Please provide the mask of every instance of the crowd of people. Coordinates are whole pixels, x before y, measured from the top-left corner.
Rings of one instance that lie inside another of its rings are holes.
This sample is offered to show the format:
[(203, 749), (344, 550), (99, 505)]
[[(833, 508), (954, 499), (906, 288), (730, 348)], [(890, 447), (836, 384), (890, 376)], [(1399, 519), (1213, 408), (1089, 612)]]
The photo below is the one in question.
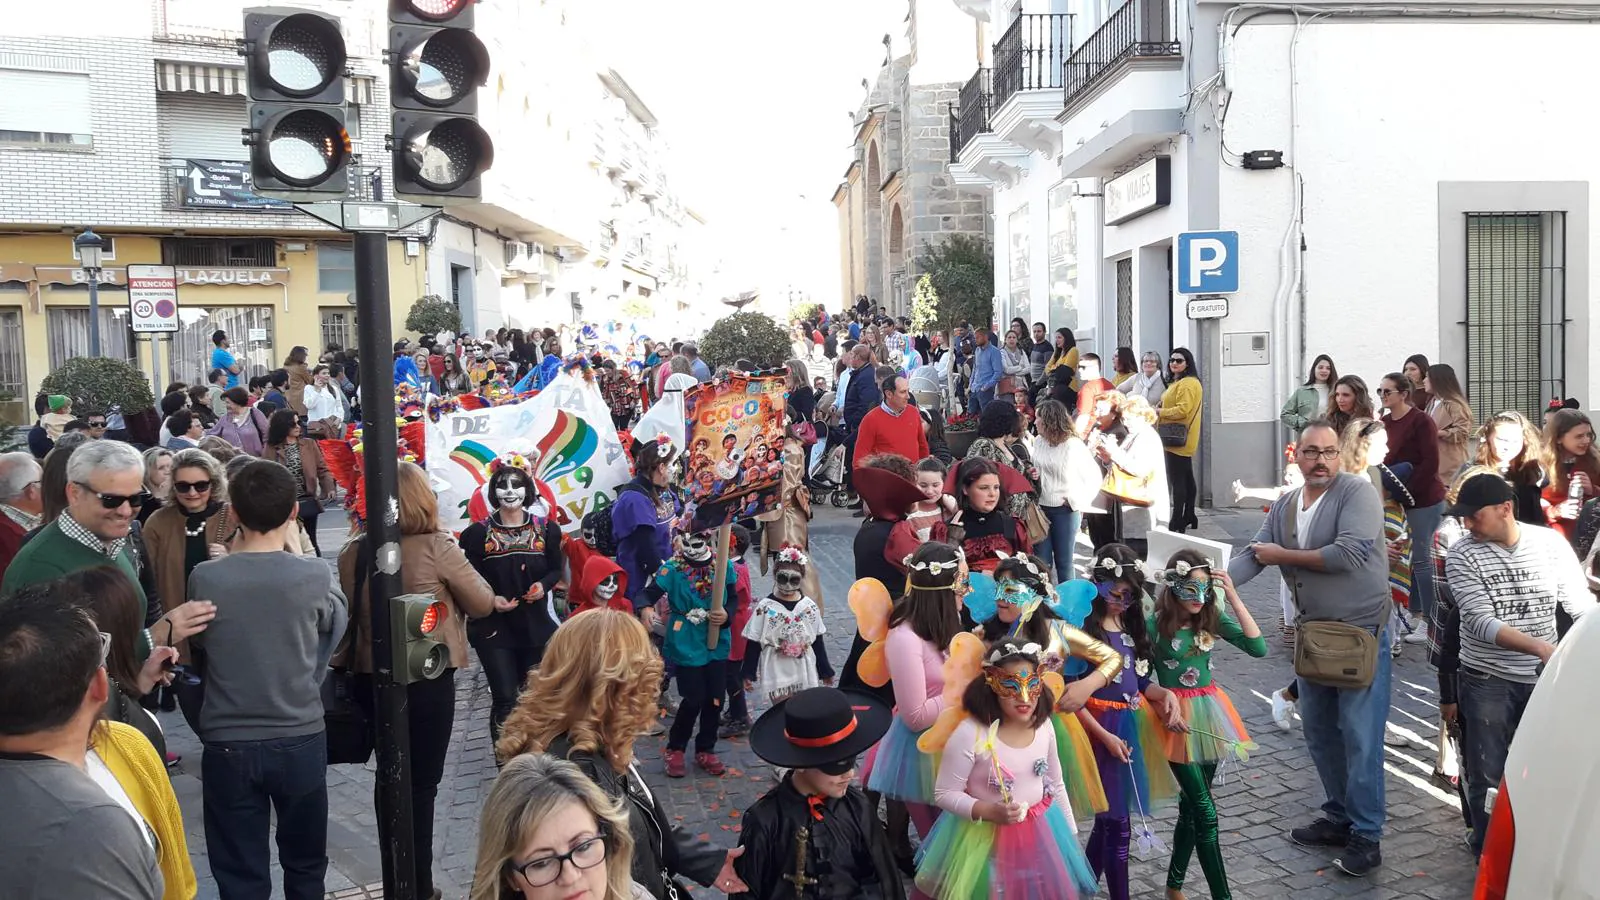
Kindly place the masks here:
[[(777, 503), (756, 521), (734, 524), (727, 558), (685, 514), (684, 469), (696, 452), (655, 426), (683, 414), (682, 392), (717, 373), (692, 342), (656, 342), (616, 325), (428, 337), (394, 346), (394, 378), (426, 396), (537, 391), (574, 363), (589, 368), (629, 452), (633, 477), (575, 533), (562, 533), (533, 452), (507, 452), (489, 464), (484, 517), (455, 536), (441, 529), (438, 498), (423, 467), (401, 462), (396, 501), (404, 591), (434, 597), (448, 663), (440, 677), (406, 685), (418, 896), (434, 896), (434, 808), (455, 723), (455, 675), (475, 657), (492, 697), (488, 727), (502, 771), (483, 803), (473, 897), (677, 897), (690, 882), (741, 897), (1129, 896), (1129, 852), (1169, 853), (1167, 897), (1180, 900), (1195, 856), (1212, 898), (1231, 897), (1213, 785), (1221, 768), (1254, 745), (1217, 678), (1221, 643), (1264, 657), (1271, 645), (1235, 589), (1275, 566), (1283, 577), (1281, 642), (1302, 645), (1295, 680), (1273, 697), (1274, 719), (1288, 731), (1296, 709), (1327, 796), (1319, 818), (1291, 833), (1357, 877), (1379, 866), (1385, 814), (1382, 761), (1393, 658), (1404, 644), (1428, 644), (1442, 699), (1437, 774), (1457, 772), (1469, 848), (1483, 849), (1487, 789), (1497, 783), (1520, 712), (1561, 634), (1592, 606), (1600, 463), (1588, 417), (1557, 403), (1540, 430), (1514, 410), (1477, 421), (1452, 368), (1416, 357), (1369, 389), (1320, 355), (1281, 415), (1296, 436), (1282, 486), (1235, 491), (1271, 501), (1261, 532), (1230, 560), (1190, 550), (1151, 560), (1149, 534), (1199, 527), (1194, 467), (1205, 394), (1193, 353), (1081, 352), (1072, 331), (1014, 320), (1002, 336), (983, 324), (922, 336), (864, 299), (850, 310), (794, 323)], [(372, 554), (358, 518), (341, 549), (318, 546), (318, 514), (338, 495), (319, 441), (341, 439), (361, 418), (355, 354), (330, 346), (316, 364), (297, 346), (276, 371), (248, 375), (218, 331), (207, 386), (174, 385), (162, 396), (158, 440), (142, 441), (108, 410), (75, 416), (72, 398), (43, 396), (28, 451), (0, 456), (0, 790), (18, 803), (0, 828), (20, 896), (194, 897), (195, 887), (158, 712), (178, 710), (202, 742), (203, 821), (212, 875), (223, 898), (266, 896), (274, 817), (285, 897), (321, 897), (327, 868), (328, 764), (353, 761), (325, 730), (330, 682), (373, 717)], [(635, 761), (636, 744), (658, 735), (666, 778), (726, 774), (718, 742), (740, 736), (774, 768), (777, 784), (746, 812), (735, 848), (689, 835)], [(854, 646), (837, 670), (826, 649), (823, 590), (808, 547), (813, 505), (825, 491), (856, 507)], [(1362, 663), (1316, 657), (1313, 634), (1337, 626), (1361, 635)], [(1168, 804), (1179, 811), (1169, 845), (1149, 823)], [(753, 589), (754, 571), (773, 576), (765, 597)], [(1094, 549), (1085, 568), (1076, 559), (1082, 533)], [(1080, 846), (1077, 817), (1094, 820)]]

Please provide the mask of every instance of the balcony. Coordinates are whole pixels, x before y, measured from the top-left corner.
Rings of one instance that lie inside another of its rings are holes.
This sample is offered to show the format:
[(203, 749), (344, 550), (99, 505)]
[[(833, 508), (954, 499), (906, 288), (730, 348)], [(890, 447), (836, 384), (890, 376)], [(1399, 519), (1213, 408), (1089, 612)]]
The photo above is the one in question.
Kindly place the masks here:
[(1177, 17), (1175, 0), (1130, 0), (1109, 17), (1105, 23), (1066, 59), (1062, 78), (1065, 106), (1072, 107), (1088, 95), (1090, 91), (1126, 69), (1137, 66), (1172, 67), (1182, 64), (1182, 47), (1177, 38)]
[(992, 69), (981, 67), (959, 92), (957, 105), (950, 110), (950, 158), (952, 162), (957, 161), (963, 148), (974, 138), (989, 131), (992, 96)]
[(1060, 90), (1063, 85), (1063, 63), (1072, 47), (1071, 30), (1072, 17), (1067, 14), (1025, 14), (1018, 17), (993, 47), (993, 107), (997, 111), (1019, 92), (1037, 90)]

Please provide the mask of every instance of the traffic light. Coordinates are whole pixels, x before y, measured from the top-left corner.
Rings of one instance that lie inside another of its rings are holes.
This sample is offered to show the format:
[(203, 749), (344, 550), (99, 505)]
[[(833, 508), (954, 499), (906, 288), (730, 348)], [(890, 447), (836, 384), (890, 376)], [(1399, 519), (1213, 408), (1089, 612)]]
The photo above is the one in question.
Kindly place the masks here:
[(389, 137), (393, 160), (395, 196), (418, 203), (432, 205), (473, 201), (481, 197), (480, 177), (493, 163), (493, 141), (477, 121), (477, 88), (487, 83), (490, 67), (488, 50), (473, 32), (472, 0), (389, 0), (389, 50), (392, 129)]
[(288, 201), (338, 200), (345, 196), (348, 182), (346, 170), (352, 151), (346, 120), (346, 51), (338, 18), (313, 11), (282, 7), (259, 7), (245, 10), (243, 35), (238, 52), (246, 58), (249, 127), (244, 129), (244, 143), (250, 147), (250, 169), (255, 193)]
[(449, 613), (447, 605), (428, 594), (408, 594), (394, 597), (390, 609), (391, 651), (394, 662), (394, 683), (407, 684), (439, 677), (450, 665), (448, 648), (434, 635)]

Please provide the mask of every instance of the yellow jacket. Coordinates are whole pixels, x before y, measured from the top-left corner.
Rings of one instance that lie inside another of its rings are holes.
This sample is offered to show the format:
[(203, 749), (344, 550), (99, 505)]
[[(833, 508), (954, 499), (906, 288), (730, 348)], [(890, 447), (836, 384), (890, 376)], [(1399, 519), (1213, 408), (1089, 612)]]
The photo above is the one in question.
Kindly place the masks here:
[(1076, 373), (1077, 365), (1079, 361), (1080, 351), (1075, 345), (1065, 354), (1055, 353), (1046, 364), (1046, 370), (1047, 375), (1060, 366), (1066, 366), (1073, 374), (1070, 386), (1072, 390), (1077, 391), (1081, 389), (1081, 383)]
[(1194, 457), (1200, 438), (1201, 424), (1200, 414), (1203, 398), (1202, 385), (1197, 377), (1184, 377), (1170, 384), (1161, 397), (1161, 407), (1158, 411), (1158, 424), (1188, 424), (1187, 441), (1183, 446), (1177, 447), (1170, 446), (1165, 448), (1166, 452), (1185, 457)]
[(157, 837), (158, 845), (158, 861), (165, 883), (163, 900), (191, 900), (197, 895), (197, 882), (188, 851), (181, 812), (163, 761), (147, 738), (132, 726), (106, 720), (92, 733), (95, 750)]

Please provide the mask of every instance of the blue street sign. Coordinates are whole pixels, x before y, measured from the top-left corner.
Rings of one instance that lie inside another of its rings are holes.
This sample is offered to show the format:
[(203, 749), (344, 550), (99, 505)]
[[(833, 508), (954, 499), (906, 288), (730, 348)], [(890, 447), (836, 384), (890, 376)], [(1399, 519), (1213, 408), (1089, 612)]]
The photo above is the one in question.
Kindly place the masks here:
[(1231, 294), (1239, 291), (1239, 254), (1238, 233), (1233, 231), (1181, 232), (1177, 238), (1177, 279), (1176, 292), (1181, 295)]

